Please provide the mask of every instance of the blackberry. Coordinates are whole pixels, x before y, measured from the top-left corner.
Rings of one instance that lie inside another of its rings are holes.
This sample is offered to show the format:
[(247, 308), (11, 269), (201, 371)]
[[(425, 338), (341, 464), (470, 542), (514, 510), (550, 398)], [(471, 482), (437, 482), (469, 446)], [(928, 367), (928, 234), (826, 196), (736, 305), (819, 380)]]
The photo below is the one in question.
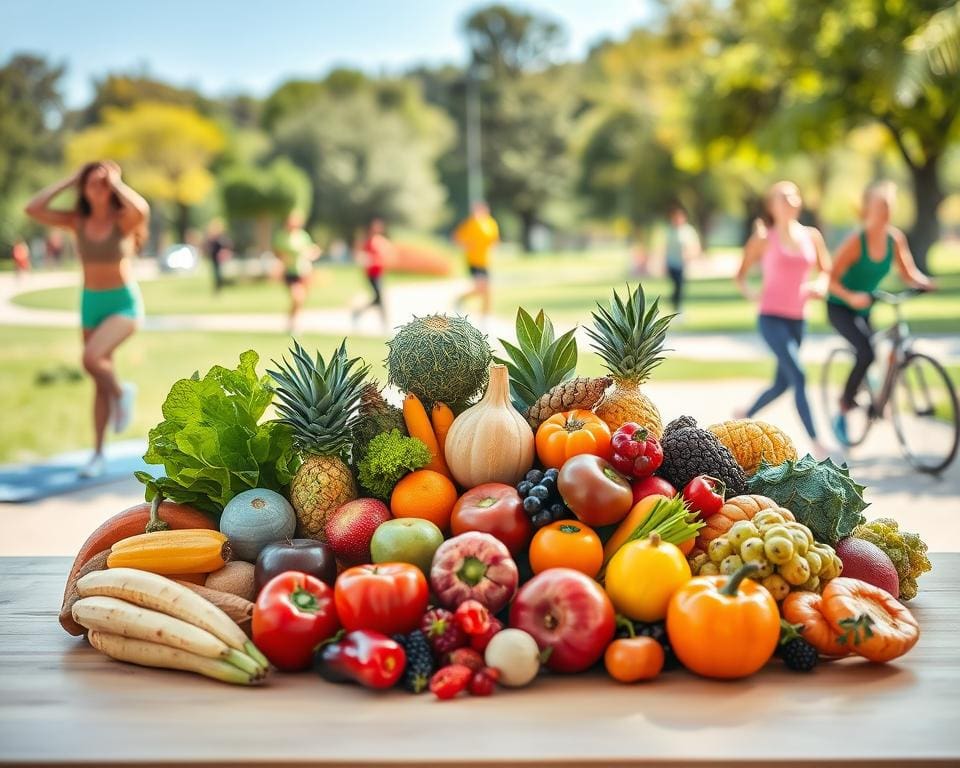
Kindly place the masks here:
[(405, 670), (400, 682), (405, 689), (416, 694), (421, 693), (427, 689), (435, 668), (431, 647), (424, 633), (420, 630), (415, 630), (407, 635), (395, 635), (393, 639), (399, 643), (406, 651), (406, 663)]
[[(654, 622), (629, 621), (633, 628), (634, 636), (641, 636), (650, 637), (661, 645), (664, 655), (664, 670), (676, 669), (679, 664), (670, 644), (664, 621)], [(632, 636), (624, 624), (620, 623), (618, 618), (616, 638), (626, 638)]]
[(790, 639), (779, 647), (779, 654), (788, 668), (794, 671), (807, 672), (812, 671), (817, 665), (819, 658), (817, 650), (804, 638), (798, 636)]

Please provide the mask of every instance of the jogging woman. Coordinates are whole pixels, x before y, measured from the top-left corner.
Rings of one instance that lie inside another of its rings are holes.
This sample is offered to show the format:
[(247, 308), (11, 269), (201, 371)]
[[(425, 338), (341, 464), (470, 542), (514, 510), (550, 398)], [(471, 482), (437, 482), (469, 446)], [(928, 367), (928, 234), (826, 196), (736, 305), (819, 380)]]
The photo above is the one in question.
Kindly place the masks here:
[[(760, 395), (751, 407), (740, 415), (750, 418), (792, 387), (797, 411), (817, 455), (825, 456), (828, 452), (818, 438), (806, 394), (806, 380), (799, 353), (805, 330), (805, 305), (808, 298), (823, 293), (810, 278), (815, 268), (825, 275), (830, 271), (829, 255), (821, 233), (816, 228), (803, 225), (797, 220), (803, 206), (798, 187), (790, 181), (780, 181), (772, 186), (765, 197), (766, 219), (759, 225), (745, 246), (743, 260), (736, 278), (740, 290), (747, 298), (759, 301), (759, 328), (761, 335), (776, 357), (777, 364), (775, 379), (769, 388)], [(745, 281), (751, 269), (758, 264), (762, 267), (762, 289), (756, 296)]]
[(293, 211), (287, 215), (283, 228), (274, 236), (272, 248), (283, 267), (283, 279), (288, 289), (290, 297), (290, 307), (288, 315), (289, 331), (291, 335), (296, 334), (299, 315), (307, 299), (313, 263), (320, 256), (320, 249), (314, 243), (310, 236), (303, 228), (303, 216), (297, 211)]
[(368, 226), (366, 235), (358, 249), (358, 258), (370, 286), (372, 294), (372, 301), (365, 305), (354, 309), (352, 313), (352, 320), (355, 325), (361, 316), (369, 310), (376, 309), (379, 313), (383, 330), (387, 331), (387, 322), (386, 311), (383, 299), (382, 278), (388, 258), (393, 251), (393, 245), (385, 235), (385, 224), (381, 218), (373, 218)]
[[(121, 383), (117, 377), (113, 360), (113, 352), (135, 332), (143, 315), (142, 297), (132, 274), (132, 261), (144, 238), (149, 212), (147, 201), (122, 181), (120, 167), (108, 161), (87, 164), (72, 176), (43, 189), (26, 206), (27, 215), (46, 225), (65, 228), (74, 232), (83, 274), (83, 288), (81, 296), (81, 320), (84, 344), (82, 363), (95, 385), (93, 412), (95, 441), (93, 457), (80, 472), (81, 477), (96, 477), (104, 472), (103, 448), (108, 424), (118, 433), (124, 431), (132, 420), (136, 387), (130, 383)], [(54, 209), (50, 205), (59, 194), (70, 187), (77, 189), (77, 202), (74, 211)]]
[(845, 414), (855, 405), (855, 398), (869, 367), (875, 358), (872, 340), (873, 329), (870, 321), (873, 293), (895, 263), (904, 283), (923, 290), (933, 290), (932, 280), (917, 268), (904, 233), (889, 223), (897, 190), (894, 182), (882, 181), (871, 185), (864, 193), (862, 207), (863, 228), (849, 237), (838, 249), (830, 278), (829, 293), (827, 300), (828, 318), (834, 329), (852, 345), (856, 354), (855, 363), (844, 386), (840, 402), (840, 411), (835, 418), (832, 426), (838, 441), (849, 446)]

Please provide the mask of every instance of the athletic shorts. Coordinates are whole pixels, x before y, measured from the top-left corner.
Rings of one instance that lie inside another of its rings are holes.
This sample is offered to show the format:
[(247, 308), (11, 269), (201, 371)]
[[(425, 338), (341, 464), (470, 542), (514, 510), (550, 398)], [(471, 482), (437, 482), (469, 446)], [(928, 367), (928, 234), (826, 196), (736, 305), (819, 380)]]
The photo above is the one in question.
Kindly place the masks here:
[(469, 274), (474, 278), (480, 279), (484, 279), (488, 278), (488, 269), (485, 267), (469, 266)]
[(144, 312), (143, 302), (139, 287), (135, 282), (112, 289), (101, 290), (83, 289), (81, 296), (81, 317), (82, 327), (86, 330), (93, 330), (112, 315), (120, 315), (136, 320), (142, 319)]

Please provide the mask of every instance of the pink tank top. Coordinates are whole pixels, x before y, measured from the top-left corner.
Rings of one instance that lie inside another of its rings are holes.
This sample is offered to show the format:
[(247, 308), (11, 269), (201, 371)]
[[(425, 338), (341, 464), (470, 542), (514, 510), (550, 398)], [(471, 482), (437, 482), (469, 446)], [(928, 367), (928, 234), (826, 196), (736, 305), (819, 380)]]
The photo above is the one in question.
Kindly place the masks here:
[(762, 273), (762, 292), (759, 313), (792, 319), (802, 319), (804, 315), (804, 307), (808, 294), (803, 285), (808, 281), (812, 268), (816, 262), (816, 248), (808, 229), (804, 228), (798, 240), (799, 251), (788, 251), (781, 242), (776, 230), (771, 228), (768, 232), (766, 248), (763, 254), (761, 263)]

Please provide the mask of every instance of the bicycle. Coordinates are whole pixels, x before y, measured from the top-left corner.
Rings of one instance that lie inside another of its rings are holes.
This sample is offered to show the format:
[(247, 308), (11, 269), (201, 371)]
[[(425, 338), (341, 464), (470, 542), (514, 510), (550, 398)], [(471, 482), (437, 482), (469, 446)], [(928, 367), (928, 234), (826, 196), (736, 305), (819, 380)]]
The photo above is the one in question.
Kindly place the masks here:
[[(955, 387), (943, 365), (928, 354), (914, 351), (913, 346), (915, 340), (903, 315), (902, 304), (923, 291), (912, 289), (894, 294), (883, 291), (872, 292), (874, 300), (893, 306), (896, 319), (892, 326), (873, 335), (873, 342), (884, 340), (890, 341), (890, 351), (886, 361), (886, 369), (878, 387), (871, 370), (865, 378), (855, 400), (855, 405), (846, 415), (848, 447), (854, 447), (863, 443), (873, 424), (884, 416), (889, 404), (894, 428), (902, 453), (910, 465), (918, 471), (931, 474), (941, 473), (956, 457), (960, 440), (960, 407)], [(839, 412), (839, 391), (853, 366), (855, 357), (853, 348), (846, 346), (831, 350), (823, 369), (821, 385), (824, 409), (832, 424)]]

